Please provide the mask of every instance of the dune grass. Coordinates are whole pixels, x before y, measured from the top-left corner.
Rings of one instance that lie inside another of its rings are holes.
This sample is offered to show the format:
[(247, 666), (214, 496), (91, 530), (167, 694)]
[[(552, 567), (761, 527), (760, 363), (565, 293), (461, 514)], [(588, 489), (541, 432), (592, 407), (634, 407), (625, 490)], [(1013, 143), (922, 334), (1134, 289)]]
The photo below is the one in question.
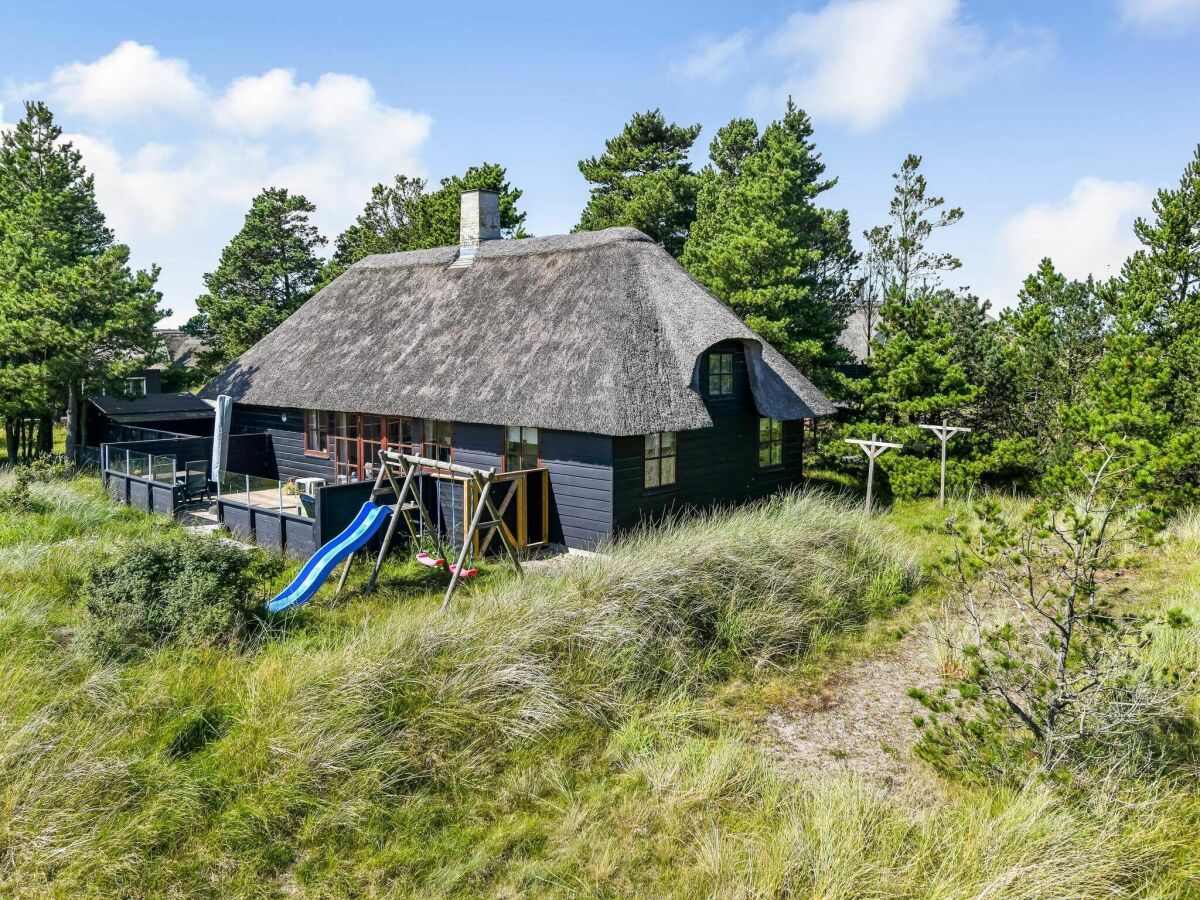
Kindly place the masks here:
[(518, 580), (494, 569), (445, 617), (432, 573), (408, 562), (388, 566), (377, 594), (332, 605), (317, 601), (238, 650), (161, 648), (129, 664), (97, 663), (78, 648), (80, 561), (173, 527), (110, 504), (92, 482), (34, 486), (47, 510), (0, 517), (0, 896), (461, 896), (1117, 896), (1153, 888), (1157, 896), (1187, 896), (1198, 887), (1194, 856), (1200, 801), (1172, 786), (1130, 797), (1121, 783), (1085, 803), (1046, 786), (990, 793), (947, 786), (937, 801), (879, 797), (846, 778), (797, 784), (781, 777), (757, 748), (749, 725), (729, 705), (730, 687), (813, 664), (825, 652), (827, 637), (886, 619), (910, 596), (920, 575), (914, 542), (884, 519), (866, 520), (853, 506), (819, 495), (797, 496), (636, 536), (600, 558)]

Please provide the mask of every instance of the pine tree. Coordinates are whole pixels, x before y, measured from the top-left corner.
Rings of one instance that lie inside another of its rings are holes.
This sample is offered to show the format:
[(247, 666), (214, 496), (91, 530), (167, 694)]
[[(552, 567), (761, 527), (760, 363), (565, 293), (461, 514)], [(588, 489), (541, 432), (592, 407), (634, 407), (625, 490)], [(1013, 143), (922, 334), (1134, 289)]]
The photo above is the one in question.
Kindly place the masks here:
[(910, 153), (903, 161), (899, 172), (893, 174), (895, 186), (890, 208), (891, 222), (863, 233), (870, 248), (868, 257), (878, 269), (885, 295), (893, 283), (899, 286), (901, 296), (907, 299), (914, 290), (938, 287), (940, 273), (959, 269), (962, 263), (950, 253), (933, 253), (926, 248), (934, 230), (950, 226), (962, 219), (962, 208), (943, 209), (944, 198), (929, 195), (926, 179), (919, 170), (923, 157)]
[(500, 222), (503, 235), (509, 238), (521, 238), (529, 236), (524, 228), (526, 214), (517, 207), (523, 192), (508, 183), (506, 168), (494, 163), (484, 163), (478, 166), (469, 167), (464, 174), (441, 179), (439, 189), (422, 197), (415, 205), (414, 218), (415, 236), (412, 249), (457, 245), (460, 239), (461, 195), (463, 191), (478, 189), (496, 191), (499, 195)]
[(637, 227), (677, 257), (681, 254), (692, 222), (695, 218), (696, 180), (687, 157), (701, 129), (700, 125), (682, 126), (667, 122), (659, 109), (634, 115), (617, 136), (606, 141), (604, 154), (579, 161), (579, 170), (592, 187), (589, 201), (582, 214), (577, 230), (588, 231), (617, 226)]
[(1080, 401), (1086, 379), (1103, 355), (1106, 323), (1104, 304), (1091, 278), (1081, 281), (1066, 279), (1047, 257), (1025, 281), (1018, 295), (1018, 305), (1001, 316), (999, 343), (992, 364), (996, 370), (984, 392), (991, 406), (983, 416), (996, 443), (995, 453), (1006, 455), (1006, 467), (1019, 470), (1024, 480), (1038, 479), (1049, 467), (1070, 463), (1075, 441), (1063, 420), (1062, 411)]
[(519, 210), (517, 204), (523, 192), (508, 183), (505, 169), (497, 164), (486, 163), (466, 169), (464, 175), (442, 178), (438, 190), (427, 193), (425, 179), (396, 175), (391, 185), (379, 184), (373, 187), (371, 197), (354, 223), (336, 238), (334, 255), (323, 267), (315, 287), (322, 288), (356, 262), (369, 255), (430, 248), (458, 244), (459, 237), (461, 192), (472, 189), (485, 189), (498, 191), (502, 232), (509, 238), (522, 238), (528, 236), (524, 229), (525, 213)]
[(417, 207), (424, 195), (426, 184), (424, 179), (398, 174), (390, 185), (381, 183), (374, 186), (366, 206), (355, 222), (336, 238), (334, 255), (323, 268), (317, 284), (318, 289), (326, 285), (356, 262), (372, 254), (391, 253), (412, 249), (420, 243), (416, 222), (419, 215)]
[(216, 270), (203, 276), (207, 292), (195, 301), (199, 312), (185, 325), (188, 332), (203, 339), (209, 348), (202, 357), (203, 364), (211, 368), (230, 362), (275, 328), (311, 296), (322, 264), (315, 250), (327, 241), (308, 220), (315, 207), (304, 196), (291, 194), (284, 188), (267, 188), (254, 198), (241, 230), (223, 250)]
[(81, 394), (87, 383), (113, 376), (138, 364), (154, 347), (153, 324), (164, 314), (157, 306), (160, 296), (154, 289), (158, 269), (134, 273), (128, 267), (129, 249), (116, 243), (96, 203), (93, 180), (84, 167), (81, 155), (63, 136), (49, 109), (43, 103), (26, 103), (24, 118), (0, 138), (0, 386), (10, 457), (14, 456), (20, 419), (35, 414), (47, 419), (53, 409), (67, 407), (67, 452), (72, 453), (77, 443)]
[(825, 169), (812, 141), (812, 126), (806, 114), (789, 101), (784, 118), (768, 125), (760, 134), (752, 121), (736, 119), (719, 131), (710, 148), (711, 166), (704, 171), (697, 203), (697, 217), (681, 260), (687, 269), (743, 318), (748, 325), (822, 385), (833, 381), (832, 367), (847, 357), (837, 340), (845, 326), (855, 290), (850, 274), (858, 258), (850, 243), (847, 213), (822, 209), (815, 201), (837, 181), (823, 178)]
[[(1200, 146), (1186, 168), (1177, 189), (1160, 189), (1153, 203), (1154, 219), (1136, 221), (1135, 232), (1143, 247), (1126, 261), (1121, 273), (1103, 291), (1112, 320), (1101, 361), (1091, 371), (1085, 396), (1067, 410), (1067, 420), (1083, 436), (1079, 464), (1087, 471), (1113, 451), (1132, 472), (1134, 480), (1151, 512), (1159, 514), (1200, 499), (1200, 230)], [(1071, 470), (1064, 468), (1057, 483), (1072, 487)]]

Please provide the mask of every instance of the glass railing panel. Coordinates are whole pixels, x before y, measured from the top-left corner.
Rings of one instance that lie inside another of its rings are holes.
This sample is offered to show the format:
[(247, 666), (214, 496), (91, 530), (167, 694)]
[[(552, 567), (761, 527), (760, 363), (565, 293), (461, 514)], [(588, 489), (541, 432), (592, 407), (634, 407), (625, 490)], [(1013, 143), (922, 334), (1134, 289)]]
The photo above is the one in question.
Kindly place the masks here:
[(159, 483), (173, 485), (175, 481), (176, 471), (176, 462), (174, 456), (160, 455), (151, 457), (151, 479)]

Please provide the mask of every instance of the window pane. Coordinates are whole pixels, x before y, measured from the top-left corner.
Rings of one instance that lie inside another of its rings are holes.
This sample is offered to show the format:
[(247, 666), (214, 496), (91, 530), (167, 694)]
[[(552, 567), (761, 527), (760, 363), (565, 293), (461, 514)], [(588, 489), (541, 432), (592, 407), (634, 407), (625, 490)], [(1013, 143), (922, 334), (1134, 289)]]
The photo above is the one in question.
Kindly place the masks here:
[(659, 465), (657, 459), (647, 459), (644, 464), (644, 483), (645, 487), (657, 487), (659, 484)]
[(765, 468), (770, 466), (771, 454), (770, 445), (766, 444), (762, 444), (759, 446), (758, 457), (758, 463), (761, 468)]
[(782, 465), (782, 444), (777, 442), (771, 445), (771, 465)]
[(653, 433), (645, 435), (645, 450), (644, 454), (647, 459), (654, 458), (659, 455), (659, 434)]
[(663, 432), (661, 435), (661, 456), (667, 456), (674, 455), (676, 448), (676, 432)]
[(676, 464), (674, 456), (661, 459), (661, 484), (666, 485), (675, 483), (675, 476)]
[(381, 440), (382, 428), (379, 416), (362, 416), (362, 431), (364, 440), (377, 441)]
[(732, 395), (732, 374), (723, 374), (721, 377), (721, 393), (724, 395)]
[(538, 428), (524, 428), (524, 442), (527, 452), (531, 452), (535, 457), (538, 455), (539, 441)]
[(518, 445), (521, 441), (521, 430), (520, 426), (510, 426), (512, 425), (506, 427), (506, 439), (509, 445)]
[(776, 441), (782, 441), (782, 436), (783, 424), (781, 420), (777, 420), (771, 419), (772, 433), (772, 439)]
[(770, 439), (771, 427), (771, 419), (764, 417), (760, 417), (759, 422), (759, 438), (760, 442), (765, 442)]

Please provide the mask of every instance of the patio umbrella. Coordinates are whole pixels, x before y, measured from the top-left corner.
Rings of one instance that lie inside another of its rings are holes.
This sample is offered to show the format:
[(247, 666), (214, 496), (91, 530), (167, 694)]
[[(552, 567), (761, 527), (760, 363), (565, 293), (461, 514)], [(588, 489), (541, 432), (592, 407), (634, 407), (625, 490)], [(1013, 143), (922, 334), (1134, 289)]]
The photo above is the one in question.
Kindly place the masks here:
[(220, 395), (217, 400), (216, 406), (213, 439), (212, 464), (212, 480), (219, 483), (226, 464), (233, 402), (231, 397), (227, 395)]

